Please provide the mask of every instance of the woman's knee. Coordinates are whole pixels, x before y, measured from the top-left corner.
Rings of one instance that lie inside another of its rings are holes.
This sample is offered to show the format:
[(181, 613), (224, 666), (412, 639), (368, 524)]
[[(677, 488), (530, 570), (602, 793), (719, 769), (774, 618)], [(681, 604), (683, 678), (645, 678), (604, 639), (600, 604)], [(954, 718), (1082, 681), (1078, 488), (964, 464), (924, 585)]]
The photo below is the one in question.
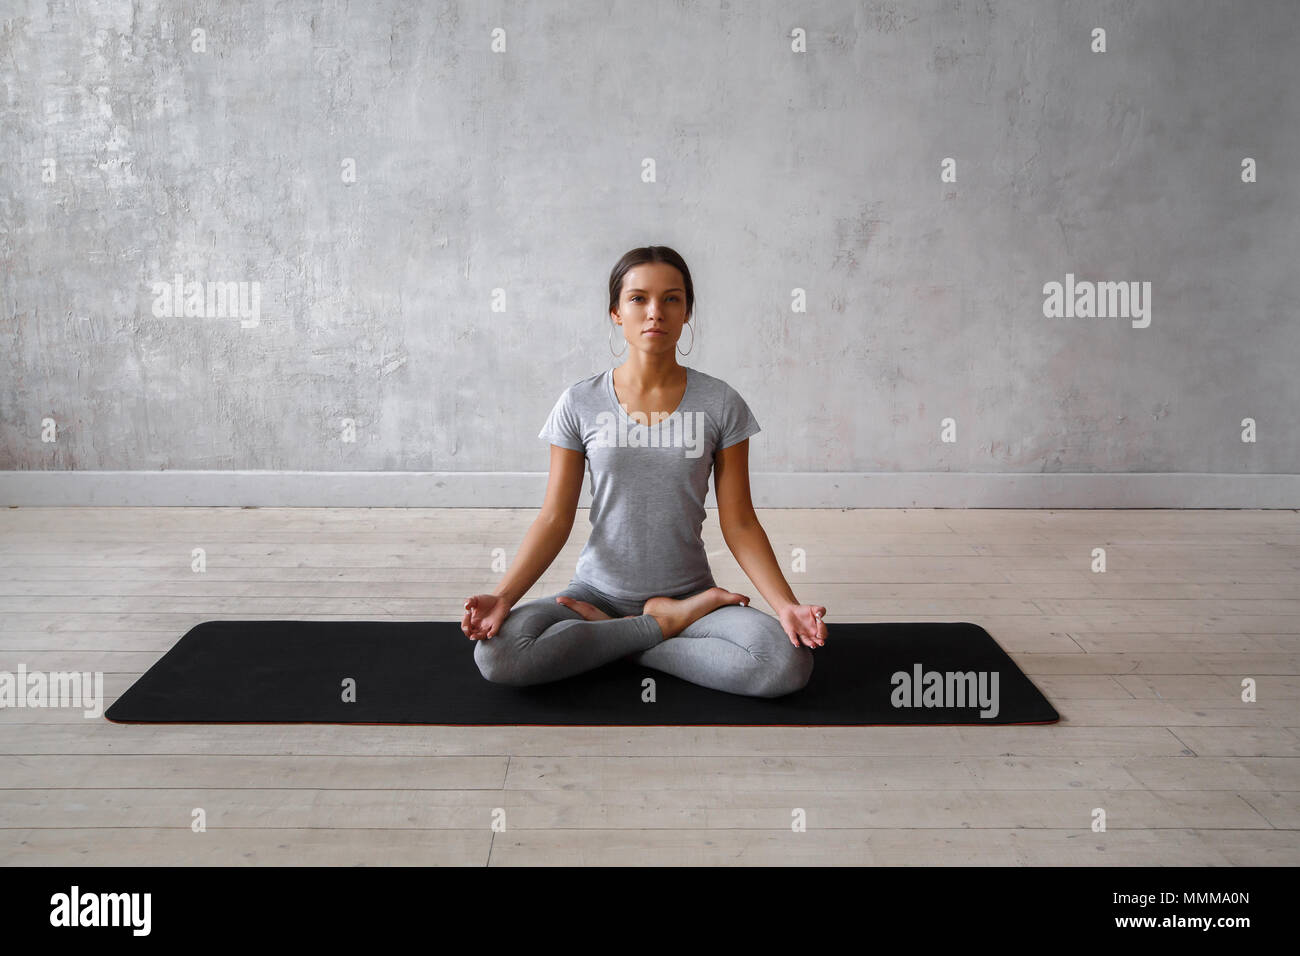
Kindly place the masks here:
[(765, 629), (766, 645), (761, 656), (769, 663), (764, 679), (757, 696), (772, 697), (783, 696), (801, 690), (809, 683), (814, 667), (814, 651), (806, 646), (794, 646), (778, 620), (768, 617), (771, 622)]
[(760, 696), (771, 697), (783, 696), (803, 689), (808, 683), (814, 668), (814, 652), (809, 648), (801, 646), (797, 648), (789, 644), (787, 637), (786, 640), (788, 653), (780, 655), (768, 672), (768, 677)]
[(525, 687), (529, 682), (520, 669), (519, 652), (556, 621), (564, 619), (567, 609), (557, 603), (552, 607), (543, 599), (515, 606), (507, 616), (496, 635), (475, 642), (474, 659), (482, 676), (492, 682)]
[(509, 685), (518, 685), (517, 663), (514, 658), (512, 640), (505, 632), (504, 624), (502, 630), (492, 638), (478, 640), (473, 652), (475, 662), (482, 676), (488, 681)]

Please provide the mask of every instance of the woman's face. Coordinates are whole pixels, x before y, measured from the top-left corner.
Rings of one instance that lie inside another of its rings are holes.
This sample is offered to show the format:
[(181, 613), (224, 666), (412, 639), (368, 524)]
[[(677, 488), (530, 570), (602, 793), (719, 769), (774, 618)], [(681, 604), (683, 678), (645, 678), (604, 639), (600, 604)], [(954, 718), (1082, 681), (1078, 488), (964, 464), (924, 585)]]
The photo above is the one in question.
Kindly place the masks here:
[[(651, 352), (673, 351), (687, 319), (687, 309), (684, 282), (681, 274), (675, 267), (665, 263), (645, 263), (631, 269), (624, 275), (618, 312), (614, 319), (621, 319), (624, 337), (632, 347)], [(661, 330), (661, 334), (651, 334), (651, 330)]]

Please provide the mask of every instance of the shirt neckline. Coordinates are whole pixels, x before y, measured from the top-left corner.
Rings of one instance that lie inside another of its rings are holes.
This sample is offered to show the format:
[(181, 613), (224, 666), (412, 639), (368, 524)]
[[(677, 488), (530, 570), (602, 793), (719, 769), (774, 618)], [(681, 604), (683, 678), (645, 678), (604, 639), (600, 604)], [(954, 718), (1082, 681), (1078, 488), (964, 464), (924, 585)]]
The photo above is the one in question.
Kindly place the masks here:
[(690, 396), (695, 383), (695, 376), (691, 367), (683, 366), (686, 370), (687, 376), (687, 384), (679, 404), (669, 415), (659, 419), (654, 425), (646, 425), (630, 417), (619, 401), (613, 383), (613, 367), (608, 370), (605, 377), (608, 394), (620, 418), (628, 423), (631, 428), (657, 429), (663, 422), (686, 407), (688, 395)]

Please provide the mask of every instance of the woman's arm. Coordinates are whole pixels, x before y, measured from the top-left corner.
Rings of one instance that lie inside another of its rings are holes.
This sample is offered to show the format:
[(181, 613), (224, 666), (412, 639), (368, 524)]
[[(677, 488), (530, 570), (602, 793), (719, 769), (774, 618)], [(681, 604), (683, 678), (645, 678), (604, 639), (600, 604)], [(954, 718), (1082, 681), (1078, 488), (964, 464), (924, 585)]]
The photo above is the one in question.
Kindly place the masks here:
[(782, 573), (769, 540), (753, 508), (749, 484), (748, 438), (717, 452), (714, 463), (715, 491), (719, 509), (719, 520), (726, 543), (742, 568), (772, 608), (792, 643), (809, 647), (822, 646), (828, 633), (822, 618), (826, 612), (825, 607), (800, 604)]
[(745, 439), (718, 452), (715, 459), (715, 490), (719, 511), (719, 520), (724, 539), (740, 565), (774, 611), (779, 612), (782, 607), (799, 603), (782, 573), (769, 540), (753, 508), (749, 483), (748, 452), (749, 440)]
[(729, 548), (742, 568), (778, 616), (784, 607), (800, 604), (781, 571), (766, 533), (755, 517), (753, 524), (723, 525), (723, 536)]
[(506, 573), (492, 593), (504, 599), (509, 607), (513, 607), (542, 575), (565, 545), (572, 531), (584, 473), (585, 455), (581, 452), (551, 444), (551, 463), (546, 497), (539, 515), (533, 522)]
[(542, 575), (563, 548), (571, 534), (573, 523), (549, 519), (544, 513), (534, 520), (507, 571), (492, 593), (503, 599), (509, 607), (513, 607)]

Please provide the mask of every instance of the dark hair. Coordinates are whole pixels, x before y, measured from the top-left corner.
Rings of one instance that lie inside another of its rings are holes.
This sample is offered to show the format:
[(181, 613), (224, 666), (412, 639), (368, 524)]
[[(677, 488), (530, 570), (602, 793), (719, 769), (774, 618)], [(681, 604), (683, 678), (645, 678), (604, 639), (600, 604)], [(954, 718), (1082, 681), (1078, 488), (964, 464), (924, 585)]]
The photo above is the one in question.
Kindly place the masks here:
[(623, 283), (626, 273), (636, 266), (647, 263), (664, 263), (675, 267), (682, 275), (686, 299), (688, 319), (693, 315), (695, 297), (692, 278), (689, 269), (681, 255), (672, 248), (665, 246), (648, 246), (633, 249), (626, 253), (619, 261), (611, 273), (609, 283), (610, 297), (609, 312), (617, 311), (620, 300)]

